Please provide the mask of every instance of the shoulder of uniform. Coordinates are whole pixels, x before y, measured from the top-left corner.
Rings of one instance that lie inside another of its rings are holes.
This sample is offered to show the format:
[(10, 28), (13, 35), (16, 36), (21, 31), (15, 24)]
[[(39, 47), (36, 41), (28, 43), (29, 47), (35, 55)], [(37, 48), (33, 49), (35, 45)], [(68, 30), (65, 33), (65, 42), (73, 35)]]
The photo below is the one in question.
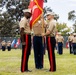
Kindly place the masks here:
[(48, 23), (51, 23), (54, 24), (52, 23), (56, 24), (56, 20), (52, 20)]
[(19, 24), (23, 22), (23, 23), (27, 21), (25, 17), (23, 17), (23, 19), (22, 17), (19, 23)]
[(20, 19), (22, 20), (20, 21), (23, 21), (27, 19), (24, 17)]
[(56, 20), (52, 20), (52, 23), (56, 23)]

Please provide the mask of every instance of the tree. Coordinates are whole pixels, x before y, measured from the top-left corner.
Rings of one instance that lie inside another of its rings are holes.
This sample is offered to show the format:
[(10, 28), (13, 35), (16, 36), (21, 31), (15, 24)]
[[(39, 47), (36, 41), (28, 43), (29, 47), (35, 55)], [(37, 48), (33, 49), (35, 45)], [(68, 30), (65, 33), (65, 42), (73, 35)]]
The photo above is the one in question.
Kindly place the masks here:
[(68, 34), (71, 30), (67, 25), (66, 23), (60, 24), (62, 23), (57, 23), (56, 27), (57, 31), (57, 32), (61, 32), (63, 36), (64, 35), (68, 35)]
[[(18, 35), (19, 31), (19, 27), (18, 23), (20, 20), (22, 16), (23, 18), (23, 9), (24, 9), (28, 8), (29, 2), (31, 0), (0, 0), (0, 36), (16, 36), (16, 32)], [(44, 2), (47, 2), (47, 0), (44, 0)]]
[[(6, 13), (4, 13), (0, 19), (0, 36), (15, 36), (16, 34), (16, 32), (15, 31), (18, 24), (16, 24), (16, 23), (11, 17), (9, 18), (10, 15)], [(13, 27), (16, 26), (15, 28)]]
[(70, 20), (74, 22), (73, 27), (75, 33), (76, 31), (76, 14), (75, 10), (73, 10), (69, 12), (68, 15), (68, 20)]
[(68, 20), (74, 20), (72, 21), (76, 20), (75, 10), (73, 10), (69, 12), (68, 15)]
[(76, 20), (75, 23), (73, 25), (74, 32), (76, 33)]
[[(18, 23), (21, 18), (23, 15), (23, 14), (22, 10), (28, 8), (29, 0), (0, 0), (1, 4), (0, 2), (1, 5), (0, 10), (1, 8), (0, 13), (0, 36), (16, 36), (16, 33), (20, 32), (19, 31), (19, 27)], [(4, 10), (5, 8), (5, 12)]]

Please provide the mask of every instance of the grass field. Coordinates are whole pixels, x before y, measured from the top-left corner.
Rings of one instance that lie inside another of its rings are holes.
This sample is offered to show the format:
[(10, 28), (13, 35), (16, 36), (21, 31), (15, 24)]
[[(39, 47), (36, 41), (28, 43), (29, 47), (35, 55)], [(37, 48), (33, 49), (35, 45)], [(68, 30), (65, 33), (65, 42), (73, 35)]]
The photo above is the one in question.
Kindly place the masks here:
[(21, 50), (20, 49), (14, 50), (13, 48), (13, 50), (8, 52), (7, 50), (3, 52), (3, 51), (0, 50), (0, 75), (76, 75), (76, 55), (70, 54), (69, 53), (69, 49), (64, 49), (64, 51), (63, 55), (58, 55), (56, 50), (55, 54), (56, 52), (56, 63), (57, 71), (55, 72), (46, 72), (49, 68), (49, 63), (48, 59), (47, 50), (45, 55), (44, 58), (44, 68), (41, 70), (39, 70), (35, 69), (34, 62), (34, 57), (33, 50), (32, 50), (29, 61), (29, 69), (33, 71), (29, 73), (25, 72), (23, 73), (22, 74), (20, 70), (21, 60)]

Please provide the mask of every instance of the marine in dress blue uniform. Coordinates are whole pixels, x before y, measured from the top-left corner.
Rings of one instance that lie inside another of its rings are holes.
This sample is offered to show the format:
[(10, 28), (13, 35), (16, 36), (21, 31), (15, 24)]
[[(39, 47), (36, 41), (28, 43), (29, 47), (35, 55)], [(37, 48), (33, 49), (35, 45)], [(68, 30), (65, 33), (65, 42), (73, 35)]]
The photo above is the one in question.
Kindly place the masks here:
[(21, 72), (30, 72), (32, 71), (28, 70), (28, 63), (29, 57), (31, 50), (31, 32), (30, 27), (29, 20), (31, 16), (31, 10), (29, 9), (25, 9), (24, 11), (23, 9), (24, 15), (24, 16), (19, 23), (20, 29), (20, 33), (22, 45), (22, 53), (21, 66)]
[(52, 12), (47, 12), (47, 14), (46, 15), (49, 22), (48, 21), (48, 26), (46, 32), (47, 33), (42, 33), (42, 36), (46, 36), (47, 46), (48, 55), (49, 59), (50, 67), (49, 71), (53, 71), (52, 72), (56, 71), (56, 65), (55, 54), (54, 50), (55, 51), (56, 40), (55, 37), (56, 25), (56, 21), (54, 19), (54, 15), (56, 15)]

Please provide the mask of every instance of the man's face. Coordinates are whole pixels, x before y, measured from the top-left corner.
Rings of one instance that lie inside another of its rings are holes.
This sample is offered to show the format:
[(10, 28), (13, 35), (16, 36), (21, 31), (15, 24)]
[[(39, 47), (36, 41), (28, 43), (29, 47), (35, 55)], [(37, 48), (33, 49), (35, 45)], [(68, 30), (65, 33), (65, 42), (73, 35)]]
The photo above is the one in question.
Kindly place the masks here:
[(61, 34), (58, 34), (58, 36), (61, 36)]
[(48, 21), (49, 20), (51, 19), (51, 15), (49, 13), (47, 16)]
[(24, 14), (27, 19), (31, 17), (32, 14), (28, 12), (27, 12)]

